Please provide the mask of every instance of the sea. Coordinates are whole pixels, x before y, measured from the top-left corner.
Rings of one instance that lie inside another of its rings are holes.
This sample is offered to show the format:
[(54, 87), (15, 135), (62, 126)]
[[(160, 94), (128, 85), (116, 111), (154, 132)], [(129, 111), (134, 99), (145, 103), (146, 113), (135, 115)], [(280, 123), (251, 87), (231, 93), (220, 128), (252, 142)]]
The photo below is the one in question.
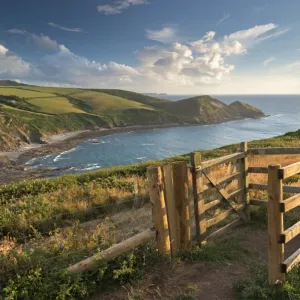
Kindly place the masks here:
[[(242, 101), (250, 104), (262, 110), (268, 117), (257, 119), (249, 119), (210, 125), (177, 127), (157, 129), (115, 134), (94, 139), (87, 140), (76, 147), (64, 152), (31, 159), (26, 164), (26, 168), (47, 168), (60, 169), (60, 174), (79, 173), (104, 168), (121, 165), (128, 165), (155, 159), (161, 159), (177, 155), (188, 153), (195, 150), (206, 149), (211, 149), (234, 143), (269, 138), (300, 129), (300, 95), (217, 95), (212, 96), (228, 104), (235, 101)], [(164, 95), (164, 98), (174, 101), (190, 97), (191, 95)]]

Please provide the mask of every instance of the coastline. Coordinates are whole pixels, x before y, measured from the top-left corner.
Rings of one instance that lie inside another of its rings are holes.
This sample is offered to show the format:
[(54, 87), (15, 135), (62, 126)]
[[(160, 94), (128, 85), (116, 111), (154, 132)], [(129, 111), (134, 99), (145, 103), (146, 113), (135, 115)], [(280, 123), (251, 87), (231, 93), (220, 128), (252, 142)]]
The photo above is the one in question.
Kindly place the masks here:
[[(75, 147), (89, 139), (95, 138), (99, 138), (110, 135), (120, 133), (124, 133), (136, 131), (146, 131), (156, 129), (179, 127), (183, 127), (206, 126), (225, 123), (245, 120), (247, 118), (230, 120), (222, 122), (218, 122), (210, 124), (173, 123), (149, 125), (138, 125), (122, 127), (104, 128), (100, 128), (96, 130), (87, 130), (54, 134), (44, 139), (46, 143), (26, 145), (17, 150), (6, 152), (0, 152), (0, 164), (2, 168), (2, 171), (0, 175), (0, 184), (3, 184), (15, 181), (25, 180), (35, 178), (41, 178), (59, 176), (62, 169), (27, 169), (25, 165), (31, 159), (42, 156), (63, 152)], [(256, 118), (252, 120), (260, 119), (261, 118)], [(269, 116), (264, 116), (264, 118)]]
[[(68, 132), (51, 135), (45, 139), (44, 138), (45, 143), (33, 144), (25, 145), (14, 151), (0, 152), (0, 160), (7, 159), (19, 165), (23, 165), (32, 158), (55, 153), (66, 151), (89, 139), (106, 136), (119, 133), (125, 133), (135, 131), (144, 131), (158, 129), (180, 127), (208, 126), (212, 125), (225, 123), (245, 120), (249, 118), (247, 118), (228, 120), (208, 124), (190, 123), (168, 123), (164, 124), (142, 125), (136, 125), (120, 127), (104, 128), (100, 128), (96, 130), (87, 130)], [(253, 120), (263, 118), (270, 117), (266, 115), (258, 118), (253, 118)]]

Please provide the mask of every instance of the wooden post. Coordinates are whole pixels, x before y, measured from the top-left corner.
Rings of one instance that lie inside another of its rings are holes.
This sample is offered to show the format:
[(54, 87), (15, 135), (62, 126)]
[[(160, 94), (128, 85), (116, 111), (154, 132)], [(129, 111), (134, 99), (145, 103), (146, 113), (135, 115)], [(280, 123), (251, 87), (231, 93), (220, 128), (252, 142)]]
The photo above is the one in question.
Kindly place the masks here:
[(133, 202), (133, 207), (136, 209), (140, 208), (142, 205), (142, 199), (139, 197), (137, 184), (133, 183), (132, 186)]
[(164, 164), (163, 169), (165, 188), (165, 198), (167, 210), (170, 239), (172, 255), (174, 257), (177, 253), (180, 248), (180, 220), (176, 206), (174, 195), (173, 172), (173, 167), (170, 163), (169, 165), (165, 165)]
[(240, 152), (245, 152), (246, 156), (245, 158), (241, 159), (239, 166), (239, 172), (243, 172), (245, 176), (240, 177), (240, 179), (238, 183), (238, 189), (244, 189), (244, 193), (241, 196), (240, 203), (244, 203), (245, 205), (245, 213), (247, 217), (248, 220), (250, 220), (250, 203), (249, 190), (248, 171), (248, 159), (247, 155), (248, 147), (248, 143), (243, 141), (240, 145)]
[(284, 244), (280, 243), (280, 235), (284, 232), (283, 217), (283, 213), (280, 212), (280, 205), (283, 201), (283, 196), (282, 179), (279, 179), (279, 173), (280, 165), (269, 165), (268, 168), (268, 236), (269, 240), (268, 253), (268, 278), (270, 284), (276, 284), (284, 281), (284, 275), (281, 271), (281, 265), (283, 261), (284, 255)]
[(163, 182), (162, 175), (161, 167), (148, 167), (147, 171), (149, 182), (149, 187), (150, 199), (152, 206), (153, 220), (157, 235), (157, 249), (163, 254), (170, 255), (171, 249), (167, 214), (165, 202)]
[(174, 192), (174, 196), (178, 218), (180, 226), (180, 248), (185, 249), (189, 247), (191, 242), (191, 235), (190, 212), (189, 198), (188, 179), (188, 172), (187, 165), (184, 161), (173, 165), (173, 172)]
[(202, 172), (197, 169), (201, 169), (201, 154), (202, 153), (198, 152), (191, 153), (192, 176), (193, 195), (194, 201), (195, 219), (196, 233), (196, 237), (197, 241), (201, 243), (205, 238), (206, 231), (205, 208), (205, 204), (202, 192), (203, 180), (202, 176)]

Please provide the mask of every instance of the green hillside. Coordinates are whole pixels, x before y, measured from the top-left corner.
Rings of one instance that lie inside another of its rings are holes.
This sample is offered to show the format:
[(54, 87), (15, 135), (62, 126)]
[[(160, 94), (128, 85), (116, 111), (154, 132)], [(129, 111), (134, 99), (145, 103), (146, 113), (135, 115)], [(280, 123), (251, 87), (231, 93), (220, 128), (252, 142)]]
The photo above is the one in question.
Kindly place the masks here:
[(254, 118), (264, 116), (262, 112), (246, 103), (238, 102), (228, 105), (208, 96), (199, 96), (175, 102), (156, 98), (133, 92), (120, 90), (96, 89), (86, 89), (47, 87), (30, 86), (7, 80), (0, 82), (0, 150), (8, 150), (16, 148), (25, 143), (40, 142), (51, 134), (76, 130), (93, 129), (135, 125), (157, 125), (173, 123), (184, 124), (209, 124), (250, 117)]

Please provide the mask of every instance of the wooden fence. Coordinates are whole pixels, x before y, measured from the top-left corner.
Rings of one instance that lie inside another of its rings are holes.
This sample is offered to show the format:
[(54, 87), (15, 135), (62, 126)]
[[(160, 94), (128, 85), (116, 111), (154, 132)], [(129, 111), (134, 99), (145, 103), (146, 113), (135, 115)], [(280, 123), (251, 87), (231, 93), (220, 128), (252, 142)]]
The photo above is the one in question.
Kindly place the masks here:
[[(283, 168), (279, 165), (272, 165), (264, 167), (248, 167), (248, 155), (279, 155), (300, 154), (300, 148), (271, 148), (249, 149), (245, 141), (237, 153), (206, 161), (201, 161), (201, 155), (198, 151), (191, 153), (191, 165), (183, 162), (160, 166), (152, 166), (148, 168), (147, 174), (154, 227), (79, 263), (69, 268), (70, 273), (89, 270), (102, 262), (111, 260), (134, 247), (155, 239), (157, 249), (163, 254), (173, 257), (177, 255), (178, 251), (188, 248), (194, 239), (198, 244), (205, 244), (207, 240), (216, 238), (237, 226), (250, 220), (250, 205), (268, 207), (268, 223), (269, 245), (268, 253), (269, 283), (273, 284), (284, 281), (284, 274), (300, 261), (300, 249), (289, 258), (284, 261), (284, 245), (300, 233), (300, 222), (284, 231), (283, 222), (283, 214), (288, 211), (300, 205), (300, 191), (300, 187), (284, 186), (282, 181), (300, 172), (300, 162)], [(210, 171), (223, 164), (230, 164), (237, 170), (232, 174), (216, 181), (212, 176)], [(249, 173), (259, 173), (268, 174), (268, 185), (249, 182)], [(268, 191), (268, 201), (249, 199), (249, 189)], [(226, 186), (234, 180), (238, 182), (237, 190), (227, 193)], [(205, 192), (214, 188), (217, 195), (215, 200), (207, 200)], [(223, 210), (218, 214), (210, 218), (208, 212), (215, 209), (222, 204)], [(283, 201), (283, 192), (299, 194)], [(194, 216), (195, 236), (192, 236), (191, 224), (192, 212)], [(189, 191), (191, 187), (193, 198), (193, 203), (190, 202)], [(226, 226), (220, 227), (220, 223), (228, 219)], [(234, 220), (228, 218), (233, 214), (237, 215)]]

